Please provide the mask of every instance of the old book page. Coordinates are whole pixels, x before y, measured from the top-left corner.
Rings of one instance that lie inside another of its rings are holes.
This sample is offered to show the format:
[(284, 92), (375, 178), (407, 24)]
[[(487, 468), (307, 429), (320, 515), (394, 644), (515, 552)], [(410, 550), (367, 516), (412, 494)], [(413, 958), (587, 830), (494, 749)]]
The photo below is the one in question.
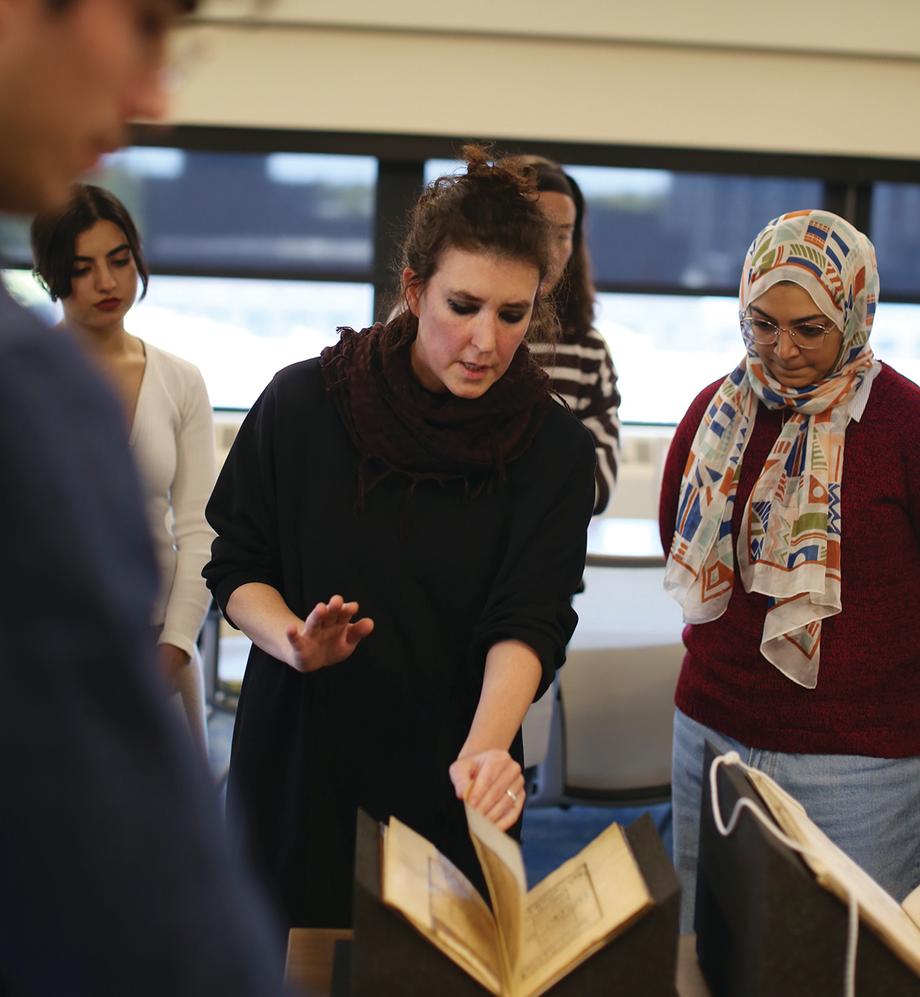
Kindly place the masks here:
[[(653, 903), (622, 829), (614, 824), (525, 895), (525, 873), (517, 843), (476, 812), (468, 809), (467, 814), (472, 837), (490, 888), (497, 921), (502, 932), (511, 932), (507, 946), (511, 976), (508, 997), (528, 997), (541, 994), (620, 932)], [(510, 904), (510, 914), (503, 909)]]
[(523, 907), (527, 888), (525, 871), (519, 844), (484, 816), (465, 803), (466, 818), (473, 843), (489, 889), (498, 931), (504, 980), (510, 985), (520, 956)]
[(643, 877), (621, 828), (614, 823), (579, 853), (549, 875), (529, 892), (526, 898), (522, 931), (522, 949), (513, 984), (515, 994), (541, 994), (627, 927), (644, 911), (653, 905)]
[(496, 995), (503, 994), (502, 971), (495, 922), (487, 905), (466, 877), (427, 840), (394, 817), (390, 819), (384, 841), (382, 892), (384, 902), (396, 908), (425, 936), (487, 989)]
[(916, 926), (920, 929), (920, 884), (902, 901), (901, 906)]
[(754, 787), (764, 800), (781, 829), (791, 838), (809, 850), (803, 857), (821, 885), (848, 904), (851, 893), (855, 894), (859, 906), (861, 919), (908, 965), (920, 976), (920, 928), (903, 908), (819, 829), (811, 820), (802, 806), (767, 775), (756, 770), (745, 770)]

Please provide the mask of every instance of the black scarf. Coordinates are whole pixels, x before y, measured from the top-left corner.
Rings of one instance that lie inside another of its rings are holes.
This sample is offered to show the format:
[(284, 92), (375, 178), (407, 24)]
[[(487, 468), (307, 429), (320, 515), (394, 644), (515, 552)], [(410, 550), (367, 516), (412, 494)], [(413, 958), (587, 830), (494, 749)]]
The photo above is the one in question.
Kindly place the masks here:
[(386, 326), (379, 325), (357, 332), (349, 328), (340, 329), (340, 342), (323, 350), (320, 361), (326, 387), (361, 458), (359, 474), (359, 506), (365, 491), (393, 472), (407, 476), (414, 486), (421, 480), (465, 480), (468, 491), (478, 492), (497, 476), (503, 478), (505, 465), (525, 451), (541, 426), (550, 403), (547, 374), (533, 360), (525, 344), (520, 345), (505, 374), (477, 399), (460, 399), (448, 392), (432, 393), (420, 385), (411, 368), (411, 350), (418, 321), (407, 312)]

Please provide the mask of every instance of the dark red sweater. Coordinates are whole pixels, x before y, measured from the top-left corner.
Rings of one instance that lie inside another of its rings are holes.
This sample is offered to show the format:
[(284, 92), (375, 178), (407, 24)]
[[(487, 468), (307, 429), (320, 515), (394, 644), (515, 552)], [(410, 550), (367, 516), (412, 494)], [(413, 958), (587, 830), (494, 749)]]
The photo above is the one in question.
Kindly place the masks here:
[[(759, 647), (766, 609), (766, 596), (745, 593), (736, 569), (735, 584), (727, 610), (717, 621), (684, 627), (685, 656), (676, 691), (676, 705), (690, 717), (754, 747), (785, 752), (858, 754), (879, 757), (902, 757), (920, 754), (920, 449), (920, 388), (885, 364), (874, 382), (861, 422), (851, 421), (846, 432), (842, 487), (842, 613), (824, 620), (817, 689), (807, 690), (788, 680), (760, 654)], [(660, 509), (662, 543), (669, 550), (673, 534), (681, 475), (702, 414), (717, 389), (719, 380), (699, 393), (675, 433), (664, 471)], [(732, 525), (734, 545), (749, 494), (781, 426), (781, 413), (760, 404), (742, 465)]]

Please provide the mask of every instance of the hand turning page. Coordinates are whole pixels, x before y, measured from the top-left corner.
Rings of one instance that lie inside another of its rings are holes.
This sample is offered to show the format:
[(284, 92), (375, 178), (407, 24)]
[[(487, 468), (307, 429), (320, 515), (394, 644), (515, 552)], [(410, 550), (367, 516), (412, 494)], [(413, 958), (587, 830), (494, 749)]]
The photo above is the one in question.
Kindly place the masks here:
[(589, 845), (528, 892), (519, 845), (487, 819), (467, 806), (467, 823), (490, 891), (491, 911), (466, 878), (427, 841), (393, 817), (385, 838), (383, 865), (383, 901), (398, 909), (425, 936), (487, 989), (500, 997), (537, 997), (626, 928), (653, 903), (622, 828), (613, 823)]

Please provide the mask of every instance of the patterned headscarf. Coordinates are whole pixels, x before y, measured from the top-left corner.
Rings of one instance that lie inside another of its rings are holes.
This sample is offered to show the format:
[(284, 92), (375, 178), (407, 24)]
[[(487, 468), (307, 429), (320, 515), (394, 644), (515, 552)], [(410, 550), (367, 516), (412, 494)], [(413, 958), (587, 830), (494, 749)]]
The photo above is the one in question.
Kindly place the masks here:
[(821, 619), (841, 612), (840, 582), (841, 544), (840, 492), (846, 427), (851, 418), (860, 419), (873, 380), (880, 368), (868, 344), (877, 302), (879, 282), (874, 249), (868, 238), (830, 211), (794, 211), (771, 221), (756, 237), (745, 258), (740, 289), (740, 317), (744, 317), (751, 303), (780, 281), (794, 282), (808, 292), (819, 309), (843, 331), (842, 347), (834, 367), (818, 384), (801, 388), (783, 387), (764, 366), (751, 342), (746, 342), (747, 355), (719, 387), (697, 430), (683, 475), (674, 536), (665, 575), (665, 589), (683, 605), (685, 622), (697, 624), (717, 619), (727, 608), (735, 579), (731, 524), (741, 462), (756, 416), (758, 399), (771, 409), (786, 409), (789, 414), (754, 486), (744, 514), (736, 552), (744, 590), (769, 596), (760, 652), (788, 678), (806, 688), (816, 687), (820, 660)]

